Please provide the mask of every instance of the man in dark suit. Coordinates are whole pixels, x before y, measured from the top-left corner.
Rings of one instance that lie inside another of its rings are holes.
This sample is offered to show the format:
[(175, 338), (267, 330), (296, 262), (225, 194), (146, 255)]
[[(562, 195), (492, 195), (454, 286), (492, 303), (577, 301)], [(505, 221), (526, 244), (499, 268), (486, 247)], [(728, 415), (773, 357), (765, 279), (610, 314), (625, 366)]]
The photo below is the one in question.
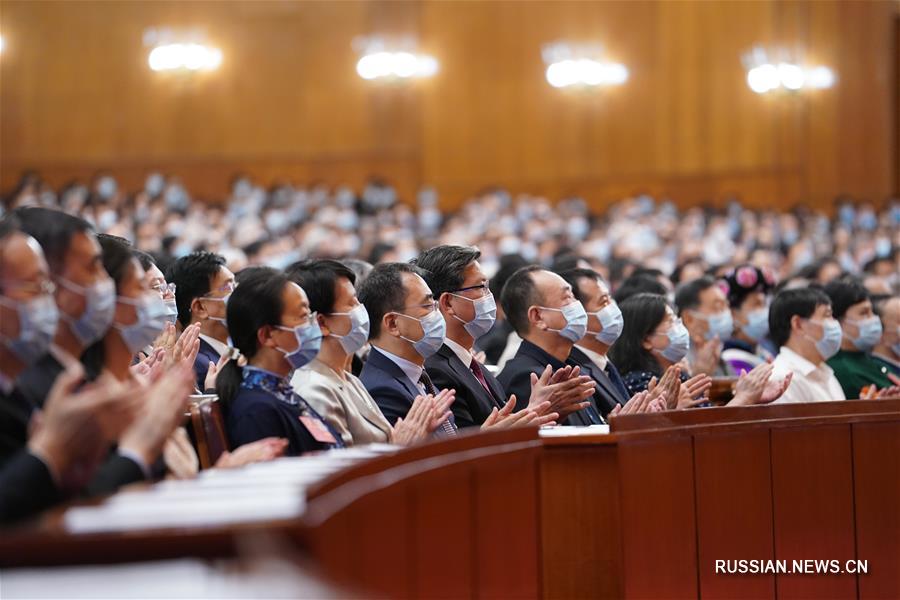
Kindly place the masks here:
[[(508, 319), (523, 341), (516, 354), (505, 366), (498, 379), (508, 393), (526, 401), (530, 398), (533, 379), (542, 374), (549, 364), (554, 371), (565, 368), (574, 343), (585, 336), (587, 317), (583, 307), (573, 294), (571, 286), (558, 275), (535, 265), (523, 267), (507, 281), (502, 293), (501, 302)], [(604, 422), (593, 399), (594, 383), (587, 377), (587, 397), (583, 402), (560, 411), (560, 422), (569, 425), (590, 425)]]
[[(440, 392), (424, 369), (425, 360), (436, 352), (443, 342), (445, 331), (444, 323), (430, 290), (416, 267), (403, 263), (383, 263), (375, 266), (359, 288), (358, 297), (365, 306), (370, 318), (369, 338), (372, 349), (360, 375), (360, 379), (389, 422), (393, 424), (400, 418), (405, 418), (417, 396), (429, 394), (437, 396)], [(442, 425), (442, 433), (454, 436), (456, 429), (451, 418)]]
[[(446, 324), (446, 335), (441, 348), (424, 362), (426, 370), (437, 387), (457, 390), (452, 410), (458, 427), (482, 426), (494, 409), (502, 409), (507, 401), (505, 390), (487, 368), (474, 357), (473, 343), (493, 326), (496, 313), (494, 298), (488, 286), (488, 280), (479, 263), (480, 252), (477, 248), (448, 245), (442, 245), (423, 252), (415, 261), (430, 288), (438, 299), (438, 306)], [(530, 399), (517, 400), (517, 408), (529, 407), (541, 417), (550, 414), (562, 403), (580, 402), (578, 381), (568, 381), (551, 384), (540, 381), (533, 384)]]
[(200, 323), (200, 346), (194, 365), (198, 389), (205, 390), (205, 379), (211, 362), (215, 366), (223, 354), (230, 351), (227, 325), (225, 317), (228, 298), (235, 287), (235, 276), (226, 266), (225, 258), (220, 255), (204, 251), (198, 251), (176, 260), (170, 268), (166, 278), (168, 282), (175, 284), (176, 305), (178, 313), (177, 317), (182, 329), (194, 323)]
[(607, 352), (620, 334), (623, 326), (622, 315), (600, 275), (590, 269), (577, 268), (559, 274), (571, 285), (575, 297), (582, 303), (588, 316), (587, 333), (573, 348), (567, 362), (580, 367), (582, 373), (589, 375), (596, 383), (595, 402), (604, 419), (618, 405), (624, 405), (630, 397), (622, 379), (614, 364), (607, 357)]

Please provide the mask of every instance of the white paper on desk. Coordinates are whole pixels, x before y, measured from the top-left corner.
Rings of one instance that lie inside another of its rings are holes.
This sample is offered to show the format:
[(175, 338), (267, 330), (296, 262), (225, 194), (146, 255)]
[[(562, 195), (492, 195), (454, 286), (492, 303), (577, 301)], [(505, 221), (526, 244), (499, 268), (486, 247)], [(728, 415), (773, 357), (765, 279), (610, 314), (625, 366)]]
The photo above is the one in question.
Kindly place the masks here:
[(539, 431), (540, 437), (549, 438), (554, 437), (570, 437), (591, 435), (606, 434), (610, 434), (609, 425), (601, 424), (581, 427), (571, 426), (562, 426), (542, 428)]

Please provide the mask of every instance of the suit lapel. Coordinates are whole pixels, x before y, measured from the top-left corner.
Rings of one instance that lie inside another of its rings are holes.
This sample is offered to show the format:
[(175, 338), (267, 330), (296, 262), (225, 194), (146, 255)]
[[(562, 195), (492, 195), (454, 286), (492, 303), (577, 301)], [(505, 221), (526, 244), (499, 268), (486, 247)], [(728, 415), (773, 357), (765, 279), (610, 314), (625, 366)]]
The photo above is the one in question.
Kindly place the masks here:
[(573, 348), (572, 354), (573, 362), (582, 368), (581, 370), (587, 372), (601, 389), (608, 399), (613, 402), (618, 403), (620, 394), (617, 391), (608, 376), (595, 364), (589, 358), (589, 357), (576, 348)]
[(411, 394), (410, 399), (411, 404), (415, 397), (422, 393), (410, 380), (399, 366), (375, 348), (373, 347), (368, 360), (375, 360), (374, 366), (381, 369), (388, 375), (396, 380)]
[(478, 400), (485, 417), (490, 413), (494, 406), (493, 398), (489, 397), (488, 393), (477, 379), (471, 369), (467, 368), (453, 351), (448, 346), (444, 345), (441, 349), (442, 351), (445, 347), (450, 354), (443, 353), (443, 357), (447, 360), (450, 367), (454, 372), (459, 380), (465, 383)]

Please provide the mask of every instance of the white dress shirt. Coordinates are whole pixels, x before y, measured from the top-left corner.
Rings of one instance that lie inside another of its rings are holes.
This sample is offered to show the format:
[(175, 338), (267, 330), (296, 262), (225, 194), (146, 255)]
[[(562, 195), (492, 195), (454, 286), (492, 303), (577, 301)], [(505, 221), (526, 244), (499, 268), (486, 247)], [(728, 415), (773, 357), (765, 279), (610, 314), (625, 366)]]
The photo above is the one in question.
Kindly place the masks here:
[(608, 363), (608, 357), (597, 352), (584, 347), (580, 345), (575, 346), (581, 351), (597, 366), (602, 370), (605, 371)]
[(471, 368), (471, 363), (474, 358), (471, 352), (450, 338), (445, 338), (444, 341), (447, 345), (467, 368)]
[(425, 386), (419, 382), (423, 372), (424, 368), (408, 360), (394, 354), (380, 347), (376, 346), (377, 350), (382, 353), (398, 366), (419, 391), (423, 396), (426, 392)]
[(792, 381), (783, 395), (775, 403), (830, 401), (847, 399), (832, 369), (823, 361), (817, 365), (814, 364), (789, 348), (783, 346), (774, 361), (772, 379), (776, 381), (782, 380), (789, 373), (793, 373)]
[(211, 337), (204, 334), (200, 334), (199, 338), (207, 343), (218, 353), (220, 357), (229, 353), (229, 346), (216, 339)]

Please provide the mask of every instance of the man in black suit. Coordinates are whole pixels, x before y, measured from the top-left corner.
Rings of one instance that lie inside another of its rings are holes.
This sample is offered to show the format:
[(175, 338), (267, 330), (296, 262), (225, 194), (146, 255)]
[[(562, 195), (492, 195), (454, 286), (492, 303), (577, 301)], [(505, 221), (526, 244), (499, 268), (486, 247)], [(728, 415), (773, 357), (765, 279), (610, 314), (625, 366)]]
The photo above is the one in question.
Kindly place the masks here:
[[(516, 354), (505, 366), (498, 379), (507, 392), (527, 402), (531, 395), (532, 381), (544, 372), (548, 365), (554, 370), (564, 369), (574, 343), (582, 338), (586, 331), (587, 316), (581, 304), (573, 295), (571, 286), (558, 275), (535, 265), (521, 268), (508, 280), (502, 292), (501, 303), (509, 321), (523, 341)], [(590, 425), (604, 423), (593, 397), (595, 384), (587, 377), (587, 397), (582, 403), (560, 411), (560, 422), (569, 425)], [(581, 370), (575, 366), (576, 374)]]
[(611, 296), (608, 288), (598, 273), (590, 269), (577, 268), (560, 273), (564, 280), (571, 285), (575, 297), (582, 303), (588, 316), (587, 334), (573, 347), (567, 362), (580, 367), (582, 373), (589, 375), (596, 384), (595, 402), (604, 419), (618, 405), (624, 405), (630, 397), (622, 379), (614, 364), (607, 357), (607, 352), (621, 333), (623, 326), (622, 313)]
[(235, 287), (235, 276), (226, 266), (225, 258), (220, 255), (204, 251), (197, 251), (175, 261), (166, 276), (168, 282), (176, 284), (175, 290), (178, 321), (183, 329), (194, 323), (200, 323), (200, 346), (194, 365), (198, 390), (204, 391), (206, 378), (210, 363), (216, 365), (223, 354), (229, 351), (228, 331), (225, 317), (228, 298)]
[[(405, 418), (415, 399), (421, 395), (432, 395), (452, 402), (453, 390), (439, 391), (424, 369), (424, 361), (436, 352), (443, 342), (445, 330), (444, 323), (432, 294), (417, 268), (404, 263), (383, 263), (375, 266), (359, 288), (358, 297), (365, 306), (370, 319), (369, 339), (372, 349), (360, 374), (360, 379), (389, 422), (393, 425), (400, 418)], [(444, 435), (455, 435), (456, 429), (451, 417), (440, 427)]]
[[(415, 261), (436, 298), (446, 325), (446, 336), (440, 349), (425, 361), (425, 368), (437, 388), (456, 389), (456, 397), (452, 409), (458, 427), (482, 426), (494, 409), (502, 409), (507, 401), (505, 390), (487, 368), (474, 357), (473, 343), (493, 327), (496, 311), (495, 299), (488, 286), (488, 280), (479, 263), (480, 252), (477, 248), (448, 245), (442, 245), (423, 252)], [(550, 384), (540, 381), (533, 384), (530, 399), (523, 399), (517, 408), (528, 406), (542, 417), (548, 415), (561, 404), (581, 402), (577, 380)], [(543, 408), (539, 408), (546, 400), (552, 403)]]

